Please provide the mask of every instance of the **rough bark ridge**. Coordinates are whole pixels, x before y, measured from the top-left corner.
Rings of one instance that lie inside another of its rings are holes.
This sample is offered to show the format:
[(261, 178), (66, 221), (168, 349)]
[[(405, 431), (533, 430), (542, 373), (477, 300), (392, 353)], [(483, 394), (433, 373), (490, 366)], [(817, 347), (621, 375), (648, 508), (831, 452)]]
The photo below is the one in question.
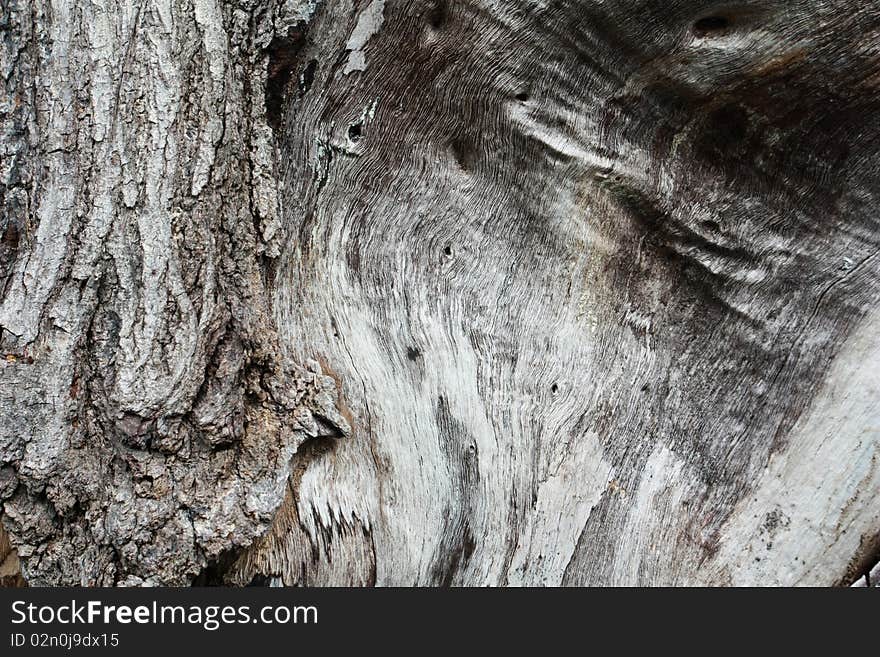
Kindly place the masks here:
[[(121, 3), (5, 2), (9, 19), (4, 28), (2, 308), (3, 385), (0, 400), (0, 491), (3, 521), (34, 583), (184, 583), (216, 561), (226, 581), (295, 584), (830, 584), (854, 581), (877, 563), (880, 521), (880, 340), (880, 123), (880, 6), (860, 0), (353, 1), (306, 3), (165, 0)], [(347, 428), (334, 405), (336, 384), (352, 431), (347, 441), (302, 441)]]
[(315, 365), (297, 367), (278, 340), (267, 292), (268, 269), (281, 239), (272, 134), (264, 118), (264, 83), (270, 42), (303, 20), (309, 7), (270, 2), (222, 2), (215, 0), (136, 2), (4, 1), (3, 193), (2, 308), (3, 387), (0, 402), (0, 489), (4, 519), (30, 582), (41, 584), (184, 584), (235, 547), (246, 545), (265, 530), (283, 496), (293, 454), (306, 438), (339, 434), (346, 426), (335, 410), (335, 384)]

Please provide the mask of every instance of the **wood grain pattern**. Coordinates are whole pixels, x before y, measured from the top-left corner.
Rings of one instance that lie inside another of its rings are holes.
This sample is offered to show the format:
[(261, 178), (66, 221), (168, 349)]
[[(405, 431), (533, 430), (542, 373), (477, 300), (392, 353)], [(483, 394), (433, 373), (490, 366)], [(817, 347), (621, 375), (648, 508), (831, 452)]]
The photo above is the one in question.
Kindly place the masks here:
[[(532, 3), (458, 2), (388, 3), (380, 29), (363, 51), (364, 69), (347, 75), (349, 31), (336, 9), (318, 16), (300, 60), (318, 62), (312, 89), (292, 99), (282, 150), (290, 159), (286, 189), (291, 235), (278, 269), (275, 309), (278, 324), (301, 357), (315, 353), (339, 377), (355, 429), (353, 436), (312, 460), (292, 503), (312, 545), (311, 558), (270, 539), (240, 561), (236, 581), (269, 572), (286, 583), (355, 583), (373, 576), (378, 584), (831, 584), (850, 580), (877, 552), (878, 345), (873, 311), (878, 301), (877, 95), (879, 9), (863, 2), (676, 2)], [(358, 25), (376, 3), (352, 6)], [(370, 553), (358, 565), (333, 551)]]

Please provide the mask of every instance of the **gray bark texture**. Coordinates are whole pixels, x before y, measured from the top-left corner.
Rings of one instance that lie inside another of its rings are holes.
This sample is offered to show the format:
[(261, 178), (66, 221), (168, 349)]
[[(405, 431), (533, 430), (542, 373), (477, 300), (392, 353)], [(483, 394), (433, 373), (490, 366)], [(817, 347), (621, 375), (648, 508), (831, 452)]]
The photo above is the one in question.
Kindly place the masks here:
[(121, 0), (2, 0), (0, 235), (0, 564), (32, 585), (262, 584), (289, 585), (834, 585), (876, 583), (880, 545), (880, 3), (870, 0)]

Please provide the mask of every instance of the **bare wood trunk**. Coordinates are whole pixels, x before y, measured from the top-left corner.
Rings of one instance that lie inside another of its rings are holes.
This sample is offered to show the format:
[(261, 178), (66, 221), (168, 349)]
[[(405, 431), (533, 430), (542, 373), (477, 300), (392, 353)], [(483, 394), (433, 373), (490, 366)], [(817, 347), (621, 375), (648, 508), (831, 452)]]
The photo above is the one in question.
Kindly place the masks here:
[(842, 584), (870, 571), (880, 553), (880, 339), (880, 133), (879, 7), (859, 0), (541, 2), (181, 0), (105, 3), (5, 0), (1, 281), (0, 495), (4, 522), (30, 583), (531, 584)]

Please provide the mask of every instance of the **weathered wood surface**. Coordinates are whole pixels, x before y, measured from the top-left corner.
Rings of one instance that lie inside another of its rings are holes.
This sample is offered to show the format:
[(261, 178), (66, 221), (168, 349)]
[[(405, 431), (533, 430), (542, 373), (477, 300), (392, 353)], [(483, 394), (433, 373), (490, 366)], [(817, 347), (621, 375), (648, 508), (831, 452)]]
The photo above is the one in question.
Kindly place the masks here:
[(4, 520), (30, 583), (260, 582), (274, 584), (840, 584), (854, 582), (877, 562), (880, 549), (880, 257), (880, 5), (862, 0), (519, 2), (221, 2), (217, 0), (77, 4), (42, 0), (10, 4), (5, 44), (3, 305), (0, 481)]

